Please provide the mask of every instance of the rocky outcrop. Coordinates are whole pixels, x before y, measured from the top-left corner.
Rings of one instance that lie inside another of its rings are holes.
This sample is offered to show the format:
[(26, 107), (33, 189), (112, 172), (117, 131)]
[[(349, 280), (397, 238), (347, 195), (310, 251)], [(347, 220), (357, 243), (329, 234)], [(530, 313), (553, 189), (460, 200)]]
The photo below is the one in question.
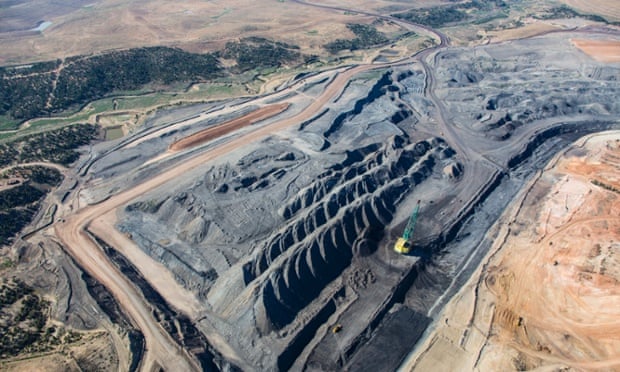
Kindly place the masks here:
[(372, 103), (378, 98), (385, 95), (392, 82), (391, 73), (392, 72), (388, 71), (377, 81), (368, 94), (368, 95), (356, 101), (353, 109), (340, 114), (332, 122), (328, 128), (323, 134), (327, 139), (340, 130), (346, 120), (360, 114), (365, 107)]
[(463, 170), (463, 166), (459, 163), (455, 162), (448, 165), (444, 167), (443, 171), (444, 175), (448, 177), (449, 178), (458, 178), (461, 174)]

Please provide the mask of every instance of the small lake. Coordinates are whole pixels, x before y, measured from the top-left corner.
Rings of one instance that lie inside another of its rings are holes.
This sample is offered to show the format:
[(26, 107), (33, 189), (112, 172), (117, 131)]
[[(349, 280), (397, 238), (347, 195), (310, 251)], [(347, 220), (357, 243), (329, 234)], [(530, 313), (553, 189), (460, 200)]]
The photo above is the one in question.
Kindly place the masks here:
[(43, 31), (52, 25), (52, 22), (48, 21), (44, 21), (39, 24), (38, 27), (37, 27), (32, 30), (36, 31), (41, 32)]

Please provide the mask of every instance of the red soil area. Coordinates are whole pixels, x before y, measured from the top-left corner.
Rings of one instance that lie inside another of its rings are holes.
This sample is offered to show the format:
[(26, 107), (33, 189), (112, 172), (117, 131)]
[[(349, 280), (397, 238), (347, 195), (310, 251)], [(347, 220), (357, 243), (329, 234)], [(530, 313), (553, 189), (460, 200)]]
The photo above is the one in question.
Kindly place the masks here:
[(281, 113), (287, 109), (290, 105), (289, 103), (281, 103), (263, 107), (243, 116), (203, 130), (177, 141), (170, 145), (169, 151), (180, 151), (197, 146), (206, 142), (223, 136), (237, 130), (274, 116)]

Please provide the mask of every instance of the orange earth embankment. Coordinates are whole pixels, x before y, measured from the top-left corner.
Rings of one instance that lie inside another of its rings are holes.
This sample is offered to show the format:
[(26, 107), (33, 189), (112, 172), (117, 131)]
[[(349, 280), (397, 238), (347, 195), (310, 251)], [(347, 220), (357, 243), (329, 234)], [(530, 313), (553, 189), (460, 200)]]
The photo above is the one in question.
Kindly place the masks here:
[(218, 138), (242, 128), (272, 117), (285, 111), (290, 105), (289, 103), (281, 103), (263, 107), (243, 116), (223, 123), (218, 125), (207, 128), (189, 136), (175, 142), (169, 146), (169, 151), (179, 151), (194, 147), (214, 139)]
[(606, 63), (620, 62), (620, 41), (614, 40), (600, 40), (572, 39), (573, 44), (591, 57), (600, 62), (608, 62)]
[(536, 182), (530, 185), (500, 220), (493, 232), (496, 242), (487, 257), (469, 281), (445, 308), (433, 331), (406, 363), (404, 370), (425, 371), (479, 370), (483, 371), (516, 370), (561, 370), (568, 367), (578, 370), (620, 370), (620, 132), (592, 135), (575, 145), (540, 175)]

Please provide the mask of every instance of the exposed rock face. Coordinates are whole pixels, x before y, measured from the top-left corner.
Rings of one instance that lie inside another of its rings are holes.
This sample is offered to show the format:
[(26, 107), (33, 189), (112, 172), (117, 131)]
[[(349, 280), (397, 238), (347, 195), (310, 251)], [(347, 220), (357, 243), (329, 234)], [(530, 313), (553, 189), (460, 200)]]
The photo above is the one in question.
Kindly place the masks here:
[[(546, 119), (565, 117), (616, 115), (620, 110), (620, 105), (614, 93), (618, 87), (617, 78), (620, 70), (617, 66), (603, 65), (584, 60), (582, 55), (566, 55), (572, 48), (568, 40), (550, 38), (546, 39), (521, 40), (518, 48), (508, 44), (472, 49), (455, 50), (443, 53), (437, 72), (439, 83), (438, 96), (445, 100), (452, 112), (458, 115), (453, 119), (495, 141), (506, 141), (521, 128)], [(565, 52), (559, 52), (558, 45), (565, 48)], [(519, 48), (528, 52), (522, 54)]]
[[(303, 348), (301, 340), (311, 337), (326, 319), (338, 309), (336, 298), (344, 296), (344, 288), (339, 279), (351, 265), (353, 258), (373, 255), (388, 226), (392, 223), (397, 206), (420, 184), (433, 175), (441, 178), (441, 169), (450, 163), (455, 152), (440, 138), (412, 140), (407, 133), (420, 120), (414, 109), (402, 102), (400, 96), (420, 94), (424, 78), (419, 72), (401, 71), (397, 84), (389, 71), (370, 86), (365, 82), (353, 83), (347, 88), (353, 94), (345, 95), (321, 116), (321, 120), (303, 123), (295, 143), (273, 137), (241, 152), (236, 159), (213, 165), (201, 172), (194, 180), (148, 196), (127, 206), (120, 229), (131, 233), (133, 239), (151, 255), (166, 264), (181, 283), (201, 296), (224, 323), (220, 324), (221, 334), (236, 334), (229, 341), (253, 364), (266, 368), (288, 368)], [(375, 281), (375, 273), (368, 270), (351, 276), (345, 284), (354, 288), (364, 288)]]
[(448, 165), (443, 168), (443, 171), (444, 175), (450, 178), (456, 178), (460, 176), (463, 170), (463, 166), (459, 163), (454, 162)]
[(242, 257), (250, 253), (251, 241), (272, 231), (282, 218), (275, 212), (280, 199), (287, 198), (287, 189), (280, 190), (280, 186), (289, 184), (297, 177), (290, 171), (308, 162), (307, 156), (292, 148), (276, 144), (264, 151), (255, 151), (243, 157), (234, 165), (226, 164), (208, 169), (193, 184), (184, 185), (170, 194), (129, 205), (126, 209), (131, 217), (121, 227), (132, 232), (133, 239), (149, 250), (155, 257), (171, 266), (178, 279), (188, 287), (197, 290), (200, 295), (205, 295), (215, 280)]
[[(411, 142), (403, 135), (389, 137), (384, 143), (372, 143), (353, 150), (348, 150), (333, 158), (341, 160), (322, 168), (317, 162), (326, 158), (314, 159), (293, 149), (284, 152), (281, 143), (264, 153), (254, 152), (241, 158), (235, 165), (225, 164), (208, 170), (201, 180), (171, 196), (133, 203), (126, 208), (129, 218), (121, 225), (122, 229), (133, 230), (132, 237), (170, 267), (182, 283), (207, 297), (214, 310), (231, 323), (264, 335), (292, 326), (308, 305), (320, 299), (321, 292), (349, 266), (354, 255), (371, 255), (393, 218), (396, 207), (415, 187), (441, 168), (454, 152), (442, 140)], [(245, 216), (235, 216), (231, 211), (245, 212), (260, 220), (252, 222)], [(213, 202), (228, 213), (210, 208)], [(241, 203), (249, 208), (245, 211), (237, 206)], [(248, 198), (258, 193), (261, 197)], [(148, 234), (142, 232), (149, 226)]]
[[(353, 271), (350, 281), (342, 282), (343, 274), (350, 269), (354, 259), (374, 254), (387, 226), (391, 224), (397, 207), (417, 186), (433, 175), (437, 177), (441, 174), (442, 162), (437, 159), (448, 147), (441, 139), (410, 143), (404, 136), (393, 136), (382, 143), (373, 143), (342, 154), (340, 161), (325, 168), (308, 183), (282, 204), (277, 212), (282, 218), (281, 226), (252, 246), (249, 259), (241, 260), (216, 281), (206, 298), (216, 312), (245, 337), (255, 339), (261, 336), (263, 347), (272, 351), (283, 348), (277, 356), (277, 365), (282, 369), (289, 368), (306, 343), (329, 316), (339, 310), (338, 299), (344, 295), (345, 288), (363, 288), (374, 280), (374, 272)], [(247, 353), (258, 359), (261, 348), (254, 347)], [(250, 349), (248, 345), (239, 346)]]
[[(356, 356), (384, 320), (391, 323), (386, 329), (410, 329), (418, 335), (452, 289), (459, 286), (490, 245), (485, 234), (528, 177), (576, 135), (616, 127), (620, 107), (616, 99), (619, 86), (613, 77), (618, 68), (604, 68), (589, 61), (572, 61), (572, 54), (551, 52), (557, 40), (549, 39), (519, 42), (532, 51), (524, 55), (509, 45), (493, 45), (467, 49), (452, 48), (438, 53), (431, 63), (434, 76), (430, 79), (415, 65), (392, 72), (361, 74), (319, 113), (291, 129), (250, 145), (196, 170), (168, 189), (159, 189), (128, 205), (119, 228), (130, 233), (139, 246), (173, 272), (179, 282), (203, 299), (207, 314), (205, 322), (229, 343), (242, 360), (260, 370), (317, 368), (327, 370), (357, 366), (369, 360)], [(423, 259), (396, 255), (390, 247), (402, 231), (417, 199), (423, 199), (416, 235)], [(386, 316), (396, 303), (403, 303), (402, 315)], [(329, 329), (336, 323), (344, 325), (336, 340)], [(423, 94), (430, 85), (438, 99)], [(402, 357), (400, 350), (390, 357), (397, 361)], [(409, 326), (408, 318), (421, 322)]]
[(403, 137), (393, 137), (391, 142), (381, 147), (376, 144), (347, 153), (344, 161), (331, 167), (283, 207), (283, 214), (287, 219), (285, 227), (278, 231), (259, 248), (257, 257), (244, 266), (246, 284), (258, 279), (263, 281), (260, 290), (265, 323), (257, 325), (262, 333), (281, 328), (293, 321), (299, 311), (315, 299), (326, 285), (340, 275), (350, 263), (354, 253), (354, 247), (365, 244), (373, 253), (385, 227), (391, 222), (395, 208), (402, 197), (432, 173), (437, 149), (432, 149), (429, 143), (425, 141), (403, 147)]

